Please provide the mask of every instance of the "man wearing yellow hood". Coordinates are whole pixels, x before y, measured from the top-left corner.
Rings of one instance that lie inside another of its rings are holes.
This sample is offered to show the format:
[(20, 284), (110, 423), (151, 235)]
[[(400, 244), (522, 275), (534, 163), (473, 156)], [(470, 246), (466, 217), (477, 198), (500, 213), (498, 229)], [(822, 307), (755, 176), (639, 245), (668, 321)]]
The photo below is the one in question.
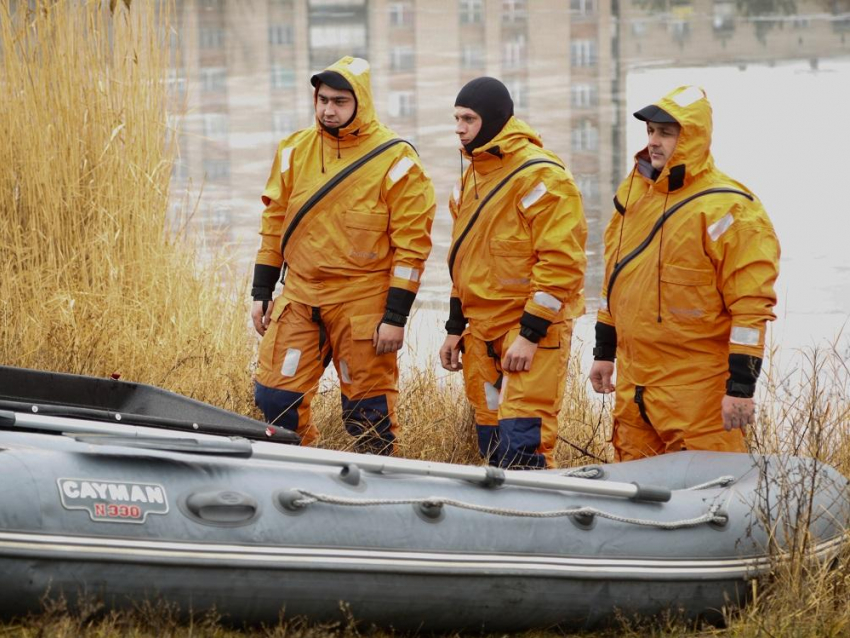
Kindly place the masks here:
[(480, 77), (465, 85), (456, 98), (455, 109), (456, 130), (462, 146), (460, 154), (469, 164), (448, 203), (454, 222), (448, 268), (453, 280), (446, 340), (440, 350), (441, 363), (446, 370), (463, 370), (466, 394), (474, 409), (480, 454), (493, 466), (518, 468), (553, 468), (558, 414), (563, 394), (573, 319), (583, 312), (586, 227), (580, 194), (569, 171), (555, 154), (543, 148), (539, 136), (513, 114), (513, 104), (507, 88), (495, 78)]
[[(746, 451), (743, 431), (754, 420), (753, 396), (763, 357), (767, 321), (772, 320), (780, 249), (774, 230), (760, 202), (751, 191), (716, 168), (710, 150), (712, 126), (711, 107), (702, 88), (684, 86), (633, 114), (647, 125), (648, 146), (636, 155), (634, 168), (616, 192), (614, 213), (604, 235), (605, 279), (597, 324), (591, 382), (596, 392), (616, 392), (613, 439), (617, 460), (628, 460), (680, 450)], [(616, 361), (616, 389), (612, 381)]]
[[(361, 58), (345, 57), (313, 77), (316, 124), (281, 141), (262, 198), (261, 243), (254, 270), (252, 320), (262, 339), (255, 383), (255, 400), (269, 422), (297, 432), (307, 446), (319, 436), (311, 418), (310, 404), (325, 368), (332, 360), (340, 380), (344, 423), (359, 452), (392, 454), (398, 430), (395, 414), (398, 375), (396, 352), (403, 344), (404, 329), (431, 248), (430, 231), (435, 209), (434, 191), (414, 149), (377, 120), (371, 94), (369, 64)], [(285, 273), (283, 292), (272, 301), (274, 287)]]

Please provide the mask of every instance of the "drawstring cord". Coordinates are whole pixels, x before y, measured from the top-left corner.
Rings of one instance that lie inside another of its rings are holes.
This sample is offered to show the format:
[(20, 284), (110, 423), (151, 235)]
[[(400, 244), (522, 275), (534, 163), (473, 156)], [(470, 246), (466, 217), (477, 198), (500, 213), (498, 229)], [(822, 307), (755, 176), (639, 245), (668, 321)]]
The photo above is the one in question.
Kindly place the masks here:
[(337, 155), (337, 159), (341, 159), (340, 146), (340, 140), (338, 135), (337, 138), (337, 149), (338, 153)]
[(324, 147), (323, 140), (323, 129), (320, 128), (320, 148), (321, 166), (321, 170), (323, 174), (325, 173), (324, 156), (323, 151)]
[(477, 201), (479, 198), (477, 187), (477, 183), (475, 171), (474, 160), (474, 155), (470, 155), (471, 159), (472, 173), (474, 185), (474, 197)]
[[(661, 308), (661, 278), (662, 258), (663, 244), (664, 224), (662, 223), (660, 230), (660, 234), (657, 271), (657, 323), (662, 323)], [(666, 213), (669, 196), (669, 177), (668, 179), (668, 190), (666, 194), (662, 212), (662, 218)]]

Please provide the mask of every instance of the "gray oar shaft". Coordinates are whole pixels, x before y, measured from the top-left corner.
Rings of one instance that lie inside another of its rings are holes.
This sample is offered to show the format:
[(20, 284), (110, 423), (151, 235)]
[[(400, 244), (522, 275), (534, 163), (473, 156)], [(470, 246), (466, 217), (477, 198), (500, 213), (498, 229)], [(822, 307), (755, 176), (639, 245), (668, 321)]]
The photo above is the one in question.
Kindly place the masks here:
[[(478, 466), (467, 466), (343, 452), (304, 447), (297, 447), (265, 442), (251, 442), (254, 450), (252, 458), (336, 467), (355, 466), (363, 471), (436, 477), (468, 481), (486, 486), (502, 485), (574, 492), (591, 495), (626, 498), (637, 500), (665, 502), (671, 498), (671, 490), (661, 487), (569, 477), (537, 472), (509, 470)], [(160, 437), (164, 439), (185, 438), (189, 435), (200, 440), (222, 440), (220, 436), (120, 424), (120, 432), (116, 432), (115, 424), (19, 412), (15, 416), (15, 425), (24, 428), (35, 428), (54, 432), (117, 434), (128, 436)]]

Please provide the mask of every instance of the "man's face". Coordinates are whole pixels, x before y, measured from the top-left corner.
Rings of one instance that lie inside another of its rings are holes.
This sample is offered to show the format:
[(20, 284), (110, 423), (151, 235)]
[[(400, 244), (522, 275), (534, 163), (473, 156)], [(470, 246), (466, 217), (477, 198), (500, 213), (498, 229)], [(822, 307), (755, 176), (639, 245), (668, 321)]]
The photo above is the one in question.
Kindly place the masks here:
[(335, 89), (325, 84), (321, 84), (317, 92), (315, 108), (317, 117), (322, 124), (329, 128), (338, 128), (348, 123), (354, 114), (357, 105), (352, 91)]
[(456, 132), (462, 145), (468, 145), (478, 134), (482, 125), (482, 118), (474, 111), (466, 107), (455, 107), (454, 116), (456, 123)]
[(648, 145), (648, 149), (652, 166), (657, 170), (662, 170), (673, 153), (677, 143), (680, 130), (680, 125), (676, 123), (665, 123), (647, 122)]

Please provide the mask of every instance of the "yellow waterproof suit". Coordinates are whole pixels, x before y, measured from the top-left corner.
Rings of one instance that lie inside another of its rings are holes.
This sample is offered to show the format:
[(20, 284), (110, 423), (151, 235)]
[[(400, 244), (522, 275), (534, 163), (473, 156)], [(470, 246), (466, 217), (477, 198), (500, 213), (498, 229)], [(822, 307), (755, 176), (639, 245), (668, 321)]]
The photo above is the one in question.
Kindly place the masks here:
[[(463, 156), (471, 162), (449, 202), (454, 222), (449, 264), (453, 282), (453, 316), (459, 316), (458, 305), (468, 326), (463, 333), (463, 371), (467, 396), (475, 411), (480, 452), (493, 466), (534, 468), (553, 467), (553, 452), (557, 439), (557, 418), (561, 402), (570, 347), (572, 318), (583, 313), (586, 227), (580, 194), (569, 171), (555, 154), (542, 148), (541, 139), (522, 121), (512, 116), (491, 142)], [(539, 344), (529, 371), (506, 373), (499, 362), (521, 330), (536, 332)]]
[[(396, 437), (397, 362), (395, 352), (377, 356), (371, 342), (375, 329), (391, 315), (404, 321), (410, 311), (431, 246), (430, 231), (435, 209), (434, 190), (412, 146), (398, 142), (364, 162), (371, 152), (398, 137), (376, 119), (371, 92), (369, 65), (364, 59), (345, 57), (325, 70), (338, 73), (352, 86), (356, 101), (355, 116), (333, 136), (316, 121), (315, 127), (301, 130), (280, 143), (262, 199), (266, 207), (262, 215), (260, 247), (255, 271), (279, 273), (285, 261), (286, 275), (284, 291), (275, 302), (270, 325), (262, 341), (255, 390), (255, 400), (269, 421), (299, 432), (305, 445), (313, 442), (318, 434), (311, 420), (310, 404), (325, 366), (332, 360), (339, 376), (346, 429), (357, 438), (356, 449), (390, 454)], [(341, 172), (357, 164), (357, 170), (340, 181)]]
[[(681, 125), (677, 145), (660, 174), (651, 167), (646, 148), (636, 155), (634, 168), (616, 192), (614, 213), (604, 235), (606, 273), (597, 325), (597, 351), (600, 329), (615, 327), (617, 371), (613, 441), (618, 461), (685, 449), (746, 451), (741, 430), (724, 431), (721, 410), (733, 361), (742, 356), (761, 365), (767, 321), (775, 319), (772, 309), (776, 301), (773, 285), (778, 274), (779, 245), (769, 218), (758, 199), (745, 187), (717, 169), (710, 153), (712, 126), (711, 107), (701, 88), (681, 87), (654, 103)], [(752, 374), (753, 388), (758, 372)]]

